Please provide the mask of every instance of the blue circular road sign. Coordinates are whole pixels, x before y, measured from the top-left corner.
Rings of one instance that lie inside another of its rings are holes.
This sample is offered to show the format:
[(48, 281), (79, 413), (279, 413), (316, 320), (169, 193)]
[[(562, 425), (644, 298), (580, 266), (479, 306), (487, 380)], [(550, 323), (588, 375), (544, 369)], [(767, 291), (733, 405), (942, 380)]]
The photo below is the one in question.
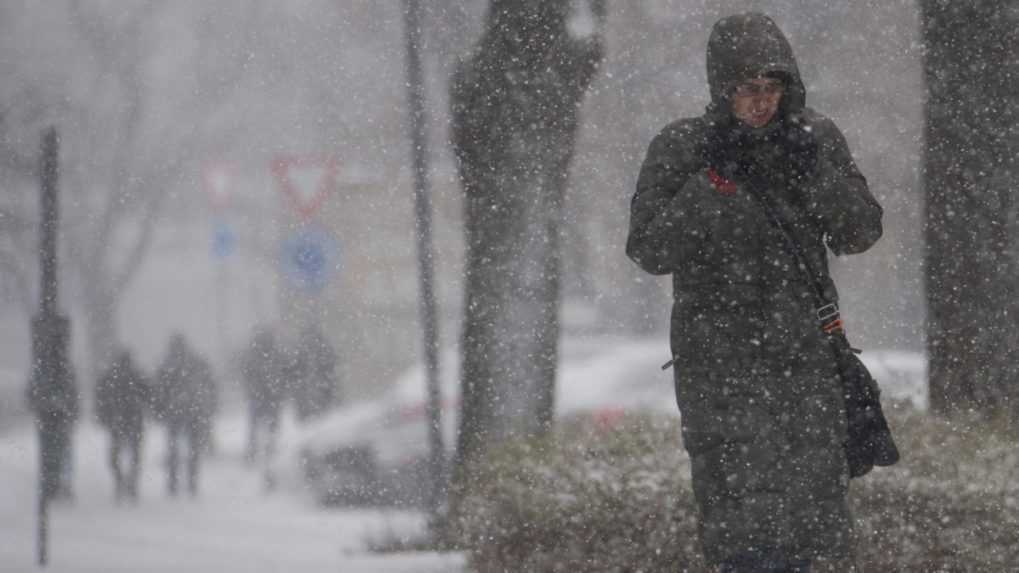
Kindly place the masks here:
[(283, 242), (282, 249), (282, 266), (286, 275), (299, 286), (314, 291), (321, 290), (327, 283), (332, 271), (338, 269), (336, 242), (330, 234), (320, 229), (306, 229), (298, 232)]

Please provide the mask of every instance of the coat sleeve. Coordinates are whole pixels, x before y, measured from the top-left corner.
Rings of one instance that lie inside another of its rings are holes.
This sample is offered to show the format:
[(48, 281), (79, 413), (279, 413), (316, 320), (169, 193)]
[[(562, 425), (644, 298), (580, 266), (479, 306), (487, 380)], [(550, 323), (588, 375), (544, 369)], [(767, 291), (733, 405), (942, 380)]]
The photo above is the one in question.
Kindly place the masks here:
[(859, 253), (867, 250), (881, 237), (883, 209), (870, 191), (866, 180), (857, 167), (850, 153), (846, 140), (836, 125), (829, 119), (822, 117), (812, 123), (819, 145), (818, 163), (815, 174), (805, 187), (808, 209), (817, 217), (826, 235), (829, 248), (837, 255)]
[(698, 130), (691, 122), (678, 122), (667, 127), (652, 141), (640, 171), (635, 192), (631, 201), (629, 230), (626, 248), (627, 255), (648, 273), (660, 275), (679, 271), (701, 249), (707, 233), (700, 208), (702, 189), (695, 189), (687, 184), (704, 166), (697, 150)]

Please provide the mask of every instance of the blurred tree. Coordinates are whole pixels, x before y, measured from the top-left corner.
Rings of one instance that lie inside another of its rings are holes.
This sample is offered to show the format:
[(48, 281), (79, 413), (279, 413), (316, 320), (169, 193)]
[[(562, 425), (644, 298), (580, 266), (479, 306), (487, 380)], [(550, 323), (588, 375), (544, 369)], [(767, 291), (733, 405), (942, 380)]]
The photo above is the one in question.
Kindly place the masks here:
[[(625, 258), (624, 249), (632, 187), (651, 135), (678, 112), (675, 103), (682, 86), (679, 80), (690, 67), (701, 73), (690, 83), (706, 85), (703, 79), (703, 50), (680, 50), (688, 36), (676, 20), (686, 14), (678, 10), (665, 10), (651, 2), (615, 3), (608, 9), (604, 41), (606, 56), (601, 65), (603, 72), (593, 82), (587, 106), (589, 120), (579, 127), (578, 151), (566, 201), (569, 215), (564, 235), (564, 296), (589, 302), (598, 300), (599, 319), (615, 330), (637, 334), (653, 333), (668, 327), (668, 310), (671, 299), (671, 281), (666, 277), (651, 277)], [(702, 60), (687, 67), (684, 58), (694, 59), (694, 54)]]
[(930, 401), (937, 413), (1019, 413), (1019, 363), (1014, 352), (1019, 343), (1015, 321), (1019, 308), (1015, 287), (1019, 282), (1017, 217), (1019, 205), (1014, 196), (1019, 180), (1019, 8), (1010, 0), (982, 0), (970, 2), (920, 1), (923, 40), (925, 45), (924, 67), (927, 93), (924, 180), (926, 199), (926, 282)]
[(461, 377), (463, 405), (457, 452), (456, 478), (461, 485), (467, 477), (465, 470), (489, 445), (512, 436), (527, 436), (545, 432), (552, 423), (559, 334), (560, 236), (564, 226), (563, 197), (575, 144), (581, 102), (602, 58), (603, 1), (599, 0), (494, 0), (490, 3), (483, 34), (472, 55), (462, 61), (451, 81), (452, 141), (464, 194), (466, 255), (465, 302), (461, 346), (463, 355)]
[[(38, 256), (36, 238), (38, 215), (38, 183), (36, 172), (39, 159), (38, 141), (46, 125), (53, 121), (53, 111), (45, 99), (46, 78), (37, 76), (35, 82), (20, 81), (18, 66), (18, 34), (4, 33), (0, 42), (0, 79), (0, 179), (3, 183), (0, 189), (0, 302), (14, 302), (27, 319), (36, 310), (35, 271)], [(15, 18), (14, 6), (3, 4), (0, 8), (0, 22), (8, 22)]]
[[(4, 97), (5, 105), (0, 111), (0, 178), (4, 183), (0, 195), (0, 302), (16, 302), (17, 307), (28, 316), (33, 312), (35, 304), (32, 274), (35, 267), (35, 212), (38, 194), (23, 192), (34, 185), (31, 179), (35, 170), (32, 157), (26, 153), (27, 149), (18, 145), (17, 135), (21, 130), (10, 125), (25, 118), (11, 118), (12, 112), (22, 111)], [(41, 129), (37, 106), (32, 106), (27, 123)], [(30, 98), (22, 100), (25, 94), (15, 96), (16, 101), (34, 101)]]
[[(126, 6), (71, 2), (66, 4), (66, 20), (76, 68), (69, 68), (63, 117), (76, 144), (69, 165), (76, 189), (71, 192), (74, 211), (69, 210), (69, 254), (84, 312), (87, 346), (93, 376), (107, 363), (118, 339), (116, 308), (148, 254), (167, 197), (182, 183), (193, 182), (207, 152), (223, 148), (236, 132), (219, 125), (210, 130), (211, 120), (232, 102), (236, 85), (245, 74), (260, 4), (255, 4), (228, 16), (232, 25), (241, 13), (240, 33), (224, 38), (215, 10), (175, 9), (168, 5), (149, 2)], [(179, 47), (176, 51), (166, 49), (165, 41)]]

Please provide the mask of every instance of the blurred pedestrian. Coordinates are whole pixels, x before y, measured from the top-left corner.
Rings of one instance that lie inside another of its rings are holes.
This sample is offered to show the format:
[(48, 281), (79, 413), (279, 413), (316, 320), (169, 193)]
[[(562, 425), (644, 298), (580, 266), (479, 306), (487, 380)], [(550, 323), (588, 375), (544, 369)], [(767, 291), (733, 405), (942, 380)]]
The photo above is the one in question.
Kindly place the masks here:
[(134, 502), (138, 501), (138, 490), (144, 429), (144, 416), (151, 398), (148, 383), (135, 365), (129, 351), (123, 350), (118, 352), (113, 362), (97, 383), (95, 389), (95, 410), (99, 423), (109, 431), (109, 464), (114, 478), (115, 498), (118, 502), (125, 498)]
[(183, 470), (186, 475), (188, 492), (192, 495), (197, 495), (199, 472), (202, 455), (207, 450), (213, 416), (218, 408), (218, 389), (210, 365), (192, 349), (182, 334), (176, 333), (171, 338), (168, 350), (157, 372), (156, 402), (159, 419), (167, 426), (167, 487), (169, 495), (176, 496), (179, 488), (179, 473)]
[[(73, 428), (80, 411), (80, 395), (72, 365), (65, 354), (67, 346), (55, 344), (41, 350), (49, 354), (44, 364), (40, 362), (34, 365), (26, 388), (27, 403), (34, 416), (39, 436), (39, 451), (42, 471), (43, 493), (47, 499), (69, 501), (73, 499), (72, 477), (73, 473)], [(56, 323), (48, 327), (56, 329), (65, 341), (68, 335), (69, 324), (66, 318), (54, 318)]]
[(247, 460), (252, 463), (260, 461), (264, 464), (266, 485), (271, 489), (274, 485), (274, 479), (271, 467), (275, 453), (279, 430), (282, 405), (287, 393), (288, 381), (286, 373), (288, 369), (288, 361), (283, 351), (279, 348), (272, 332), (266, 329), (260, 329), (254, 335), (250, 345), (242, 357), (241, 370), (249, 407), (248, 441), (246, 455)]
[[(685, 447), (691, 456), (694, 493), (698, 502), (702, 545), (708, 561), (729, 572), (806, 571), (815, 563), (851, 560), (854, 550), (852, 521), (846, 499), (850, 477), (844, 448), (847, 426), (840, 373), (830, 337), (842, 331), (835, 286), (828, 273), (828, 249), (838, 255), (865, 252), (882, 235), (882, 210), (855, 164), (842, 133), (832, 121), (805, 105), (806, 93), (790, 45), (776, 24), (764, 14), (748, 13), (724, 18), (715, 24), (707, 44), (707, 74), (712, 102), (704, 115), (672, 122), (650, 143), (632, 202), (627, 254), (650, 274), (671, 274), (674, 293), (671, 328), (672, 361)], [(815, 285), (823, 283), (826, 301), (820, 305)]]
[(297, 418), (303, 421), (319, 415), (329, 409), (338, 399), (338, 381), (336, 371), (338, 359), (337, 353), (319, 325), (310, 325), (302, 331), (296, 352), (293, 386), (293, 395)]

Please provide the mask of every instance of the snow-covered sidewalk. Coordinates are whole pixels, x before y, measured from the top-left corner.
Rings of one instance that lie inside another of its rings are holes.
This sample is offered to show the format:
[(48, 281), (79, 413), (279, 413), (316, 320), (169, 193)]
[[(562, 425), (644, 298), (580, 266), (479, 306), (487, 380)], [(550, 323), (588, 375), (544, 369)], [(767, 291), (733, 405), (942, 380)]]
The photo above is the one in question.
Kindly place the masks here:
[[(49, 571), (61, 572), (264, 571), (442, 573), (463, 571), (462, 555), (399, 554), (379, 555), (364, 552), (366, 542), (410, 536), (422, 531), (423, 519), (418, 512), (371, 509), (339, 510), (320, 508), (301, 490), (296, 464), (285, 459), (278, 489), (266, 493), (261, 474), (241, 461), (244, 427), (241, 416), (235, 414), (222, 419), (216, 429), (217, 455), (204, 463), (200, 495), (194, 499), (186, 495), (171, 500), (165, 494), (162, 430), (151, 426), (146, 438), (140, 503), (115, 505), (111, 480), (106, 464), (106, 436), (91, 421), (79, 424), (75, 440), (75, 502), (52, 506)], [(33, 428), (23, 425), (0, 435), (0, 571), (35, 571), (36, 438)], [(285, 441), (294, 428), (284, 426), (282, 456), (290, 456)]]

